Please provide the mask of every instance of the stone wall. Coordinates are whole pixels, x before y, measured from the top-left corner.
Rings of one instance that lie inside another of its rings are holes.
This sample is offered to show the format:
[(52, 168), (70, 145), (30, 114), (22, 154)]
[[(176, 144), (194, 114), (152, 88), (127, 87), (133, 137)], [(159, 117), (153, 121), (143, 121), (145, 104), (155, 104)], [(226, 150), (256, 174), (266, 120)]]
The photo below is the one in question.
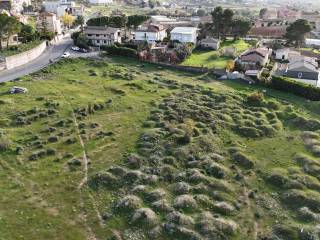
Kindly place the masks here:
[[(39, 56), (45, 51), (46, 47), (46, 42), (43, 42), (36, 47), (32, 49), (22, 53), (7, 57), (6, 58), (6, 69), (10, 70), (11, 69), (18, 67), (27, 63), (33, 60)], [(0, 69), (1, 71), (1, 67), (0, 65)]]

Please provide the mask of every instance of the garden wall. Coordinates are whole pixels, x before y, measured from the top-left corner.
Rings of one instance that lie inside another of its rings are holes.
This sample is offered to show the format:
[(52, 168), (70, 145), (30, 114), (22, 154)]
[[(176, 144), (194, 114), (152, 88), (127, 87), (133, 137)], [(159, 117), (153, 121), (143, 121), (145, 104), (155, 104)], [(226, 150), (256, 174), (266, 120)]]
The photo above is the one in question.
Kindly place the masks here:
[(12, 56), (6, 57), (6, 69), (12, 69), (16, 67), (18, 67), (27, 63), (33, 60), (39, 56), (45, 51), (46, 47), (46, 42), (42, 42), (41, 44), (34, 48), (25, 52), (18, 54)]

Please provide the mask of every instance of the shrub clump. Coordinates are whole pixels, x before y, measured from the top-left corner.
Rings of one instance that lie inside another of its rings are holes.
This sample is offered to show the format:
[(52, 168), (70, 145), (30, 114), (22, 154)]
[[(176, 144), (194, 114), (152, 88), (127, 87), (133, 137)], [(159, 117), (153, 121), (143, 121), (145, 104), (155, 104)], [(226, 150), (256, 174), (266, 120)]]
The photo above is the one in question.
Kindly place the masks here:
[(141, 208), (142, 204), (142, 200), (138, 197), (134, 195), (127, 195), (118, 201), (116, 205), (116, 209), (120, 210), (121, 211), (127, 212), (128, 211), (132, 211)]
[(178, 209), (192, 210), (197, 208), (197, 203), (193, 197), (194, 196), (190, 195), (184, 194), (186, 195), (183, 195), (176, 197), (174, 201), (173, 206)]
[(133, 224), (137, 224), (142, 226), (143, 227), (150, 228), (155, 226), (158, 224), (159, 220), (155, 212), (149, 208), (143, 208), (136, 210), (133, 215), (131, 221)]

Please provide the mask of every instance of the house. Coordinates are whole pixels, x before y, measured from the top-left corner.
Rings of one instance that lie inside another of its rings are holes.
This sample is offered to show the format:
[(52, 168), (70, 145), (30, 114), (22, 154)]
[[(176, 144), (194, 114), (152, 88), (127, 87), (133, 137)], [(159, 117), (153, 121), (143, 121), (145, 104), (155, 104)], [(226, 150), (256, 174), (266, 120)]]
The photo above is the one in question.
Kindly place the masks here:
[(183, 43), (191, 43), (195, 44), (197, 43), (198, 29), (194, 27), (175, 27), (171, 32), (171, 40), (173, 41), (177, 41)]
[(311, 48), (320, 49), (320, 39), (306, 39), (305, 42), (306, 46)]
[(0, 9), (8, 10), (9, 11), (13, 13), (21, 13), (23, 10), (23, 6), (27, 6), (31, 5), (31, 0), (0, 0)]
[(42, 12), (44, 13), (40, 13), (37, 18), (37, 29), (41, 29), (45, 28), (49, 31), (55, 33), (56, 35), (60, 35), (62, 33), (61, 28), (61, 23), (59, 19), (58, 20), (56, 14), (47, 12)]
[(238, 62), (242, 65), (245, 70), (255, 70), (259, 69), (264, 66), (268, 63), (270, 54), (271, 54), (272, 50), (268, 48), (257, 48), (253, 49), (249, 49), (239, 56), (241, 57), (238, 58)]
[(206, 38), (202, 40), (201, 39), (200, 45), (201, 47), (210, 49), (217, 50), (220, 48), (220, 41), (219, 39), (211, 38)]
[(137, 41), (146, 41), (149, 43), (155, 43), (153, 42), (163, 41), (163, 39), (167, 36), (166, 29), (163, 25), (153, 24), (149, 24), (151, 25), (139, 27), (135, 32), (134, 35), (134, 40)]
[(93, 45), (98, 46), (111, 45), (115, 43), (121, 43), (121, 30), (117, 28), (114, 28), (106, 26), (88, 26), (84, 28), (84, 33), (89, 40), (90, 40)]
[(290, 48), (282, 48), (284, 49), (279, 49), (275, 51), (274, 52), (274, 58), (275, 60), (284, 61), (289, 61), (289, 59), (291, 59), (295, 56), (300, 56), (301, 54), (299, 52), (291, 50)]
[(305, 82), (316, 81), (316, 82), (320, 79), (319, 77), (319, 73), (318, 64), (315, 58), (303, 57), (299, 57), (301, 58), (296, 58), (288, 64), (288, 66), (285, 73), (285, 76), (292, 78), (298, 79), (301, 81)]
[(59, 0), (61, 1), (44, 1), (42, 4), (43, 7), (46, 12), (55, 13), (59, 18), (66, 14), (67, 13), (75, 16), (82, 15), (84, 11), (84, 7), (81, 5), (80, 7), (75, 5), (77, 4), (73, 1), (63, 0)]
[(88, 0), (89, 4), (96, 5), (105, 5), (112, 4), (113, 2), (113, 0)]

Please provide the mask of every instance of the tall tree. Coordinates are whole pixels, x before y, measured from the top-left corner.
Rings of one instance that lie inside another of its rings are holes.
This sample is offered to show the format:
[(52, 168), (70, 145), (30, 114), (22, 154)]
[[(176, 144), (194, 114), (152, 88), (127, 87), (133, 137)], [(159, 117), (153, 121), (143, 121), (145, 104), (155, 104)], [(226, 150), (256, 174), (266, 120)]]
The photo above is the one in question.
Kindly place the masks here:
[(0, 50), (2, 50), (2, 41), (5, 40), (7, 33), (7, 25), (9, 20), (9, 16), (8, 15), (3, 13), (4, 14), (0, 14)]
[(223, 37), (221, 38), (225, 38), (227, 33), (230, 31), (232, 25), (232, 21), (234, 14), (234, 13), (231, 9), (227, 9), (223, 10), (223, 8), (219, 6), (220, 7), (216, 7), (212, 13), (211, 11), (211, 14), (213, 22), (213, 32), (218, 38)]
[(9, 19), (7, 25), (7, 49), (9, 46), (9, 42), (11, 37), (15, 34), (19, 33), (21, 30), (21, 23), (14, 17), (9, 17)]
[(81, 15), (79, 15), (75, 20), (75, 24), (79, 26), (80, 26), (81, 32), (83, 31), (84, 19), (85, 18)]
[(268, 10), (267, 8), (262, 8), (259, 13), (259, 17), (260, 19), (264, 18), (265, 14), (269, 11)]
[(235, 40), (239, 38), (240, 37), (245, 37), (249, 32), (251, 28), (251, 24), (250, 20), (243, 18), (234, 18), (232, 22), (232, 28), (231, 32)]
[(126, 25), (128, 26), (126, 27), (132, 27), (132, 25), (135, 29), (136, 28), (143, 23), (149, 19), (149, 16), (143, 15), (130, 15), (132, 16), (128, 16)]
[(307, 33), (311, 32), (312, 28), (308, 21), (304, 19), (299, 19), (289, 25), (286, 30), (287, 30), (285, 37), (286, 38), (288, 43), (290, 44), (294, 44), (297, 47), (301, 46), (305, 41), (305, 37)]

